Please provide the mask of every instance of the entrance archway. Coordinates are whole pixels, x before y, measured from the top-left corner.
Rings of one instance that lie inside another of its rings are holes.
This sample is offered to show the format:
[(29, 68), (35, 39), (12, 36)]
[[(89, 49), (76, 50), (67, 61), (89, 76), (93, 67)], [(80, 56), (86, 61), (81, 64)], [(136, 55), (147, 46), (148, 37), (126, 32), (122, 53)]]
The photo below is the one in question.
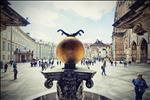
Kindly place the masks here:
[(142, 63), (146, 63), (147, 61), (148, 50), (146, 49), (148, 49), (148, 45), (146, 40), (144, 39), (142, 39), (141, 46), (141, 61)]
[(25, 62), (25, 55), (21, 55), (21, 62)]
[(135, 42), (133, 42), (132, 45), (132, 62), (136, 62), (137, 56), (137, 46)]

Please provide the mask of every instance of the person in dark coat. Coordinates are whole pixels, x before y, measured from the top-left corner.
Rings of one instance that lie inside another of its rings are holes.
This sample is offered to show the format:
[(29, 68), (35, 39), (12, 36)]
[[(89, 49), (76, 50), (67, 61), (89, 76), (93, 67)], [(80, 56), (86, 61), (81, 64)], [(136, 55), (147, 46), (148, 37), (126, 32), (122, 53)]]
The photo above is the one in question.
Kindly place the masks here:
[(46, 69), (45, 62), (42, 62), (41, 67), (43, 72), (44, 69), (45, 71)]
[(15, 68), (13, 69), (14, 75), (14, 80), (18, 79), (17, 78), (17, 74), (18, 72), (17, 68)]
[(16, 68), (17, 66), (16, 62), (13, 62), (13, 68)]
[(102, 73), (101, 74), (106, 76), (105, 67), (106, 69), (106, 61), (104, 59), (104, 62), (102, 66), (101, 65)]
[(17, 69), (17, 65), (15, 61), (13, 64), (13, 66), (14, 78), (15, 81), (17, 78), (18, 70)]
[(0, 60), (0, 69), (3, 69), (3, 61)]
[(4, 66), (4, 72), (7, 72), (8, 66), (7, 62)]
[(127, 63), (128, 62), (124, 61), (124, 67), (127, 67)]
[(115, 66), (117, 66), (117, 62), (115, 60), (114, 64), (115, 62)]
[(139, 74), (137, 78), (138, 79), (133, 79), (132, 82), (135, 88), (135, 100), (142, 100), (142, 97), (145, 91), (146, 88), (147, 90), (148, 86), (146, 82), (142, 77), (142, 74)]

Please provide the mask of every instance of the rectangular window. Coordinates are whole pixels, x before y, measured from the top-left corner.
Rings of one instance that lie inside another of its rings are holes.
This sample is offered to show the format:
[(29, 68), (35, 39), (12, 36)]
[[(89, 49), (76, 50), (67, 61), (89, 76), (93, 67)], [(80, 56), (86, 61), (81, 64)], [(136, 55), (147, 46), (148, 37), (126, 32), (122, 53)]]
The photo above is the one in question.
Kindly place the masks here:
[(8, 54), (8, 59), (9, 61), (10, 57)]
[(5, 60), (5, 55), (3, 55), (3, 60)]
[(8, 51), (10, 51), (10, 43), (8, 43)]
[(2, 46), (3, 44), (3, 51), (5, 51), (6, 43), (4, 40)]
[(14, 50), (14, 45), (12, 43), (12, 53)]

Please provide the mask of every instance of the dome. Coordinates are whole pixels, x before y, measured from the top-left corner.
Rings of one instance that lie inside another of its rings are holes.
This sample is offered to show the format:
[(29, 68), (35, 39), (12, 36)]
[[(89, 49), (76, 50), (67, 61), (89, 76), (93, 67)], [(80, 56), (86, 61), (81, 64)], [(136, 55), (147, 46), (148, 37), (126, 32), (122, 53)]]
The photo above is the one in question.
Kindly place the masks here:
[(66, 64), (69, 63), (77, 63), (84, 57), (84, 53), (85, 53), (83, 44), (76, 38), (74, 37), (67, 37), (61, 41), (58, 45), (56, 49), (56, 54), (59, 59)]

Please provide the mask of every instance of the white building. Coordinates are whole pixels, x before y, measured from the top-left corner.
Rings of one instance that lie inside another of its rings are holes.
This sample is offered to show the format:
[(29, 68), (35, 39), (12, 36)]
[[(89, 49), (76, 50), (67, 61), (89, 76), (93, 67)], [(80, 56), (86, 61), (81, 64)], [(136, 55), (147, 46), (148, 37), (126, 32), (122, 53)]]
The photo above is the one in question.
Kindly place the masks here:
[[(9, 62), (11, 60), (16, 60), (18, 62), (31, 61), (33, 59), (49, 59), (51, 54), (49, 53), (52, 53), (52, 48), (50, 44), (42, 43), (37, 42), (26, 33), (22, 31), (19, 27), (7, 27), (6, 30), (5, 30), (1, 32), (2, 40), (2, 49), (1, 51), (2, 61), (7, 62)], [(12, 50), (10, 49), (12, 46)], [(12, 36), (12, 40), (11, 38)]]

